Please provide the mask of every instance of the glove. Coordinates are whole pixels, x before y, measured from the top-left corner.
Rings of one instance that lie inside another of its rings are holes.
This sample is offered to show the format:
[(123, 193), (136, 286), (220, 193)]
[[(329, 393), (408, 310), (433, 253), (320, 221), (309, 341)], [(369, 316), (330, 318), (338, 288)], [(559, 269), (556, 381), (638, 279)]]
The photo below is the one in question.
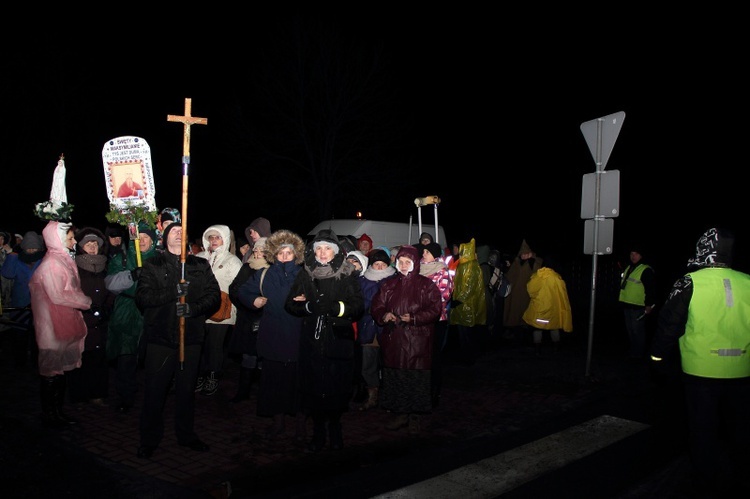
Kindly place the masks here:
[(178, 299), (180, 297), (187, 296), (188, 293), (189, 281), (184, 281), (186, 282), (181, 282), (177, 284), (177, 295)]
[(189, 304), (187, 303), (178, 303), (176, 306), (176, 315), (179, 317), (190, 317), (190, 313), (191, 313)]
[(338, 317), (341, 312), (342, 308), (342, 304), (337, 301), (338, 302), (335, 302), (331, 303), (326, 312), (329, 316), (334, 317)]
[(324, 315), (325, 313), (322, 306), (320, 302), (314, 301), (307, 301), (305, 305), (305, 309), (312, 315)]
[(132, 270), (131, 271), (131, 277), (134, 282), (138, 280), (140, 275), (142, 271), (142, 267), (138, 267)]

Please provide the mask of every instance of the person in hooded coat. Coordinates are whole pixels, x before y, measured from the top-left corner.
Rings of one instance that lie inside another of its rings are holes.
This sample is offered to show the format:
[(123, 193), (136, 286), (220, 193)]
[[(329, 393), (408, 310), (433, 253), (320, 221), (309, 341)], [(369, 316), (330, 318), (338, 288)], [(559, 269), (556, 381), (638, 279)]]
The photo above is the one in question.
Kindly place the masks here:
[(487, 314), (486, 290), (483, 273), (479, 265), (475, 248), (475, 239), (472, 238), (469, 242), (460, 244), (459, 251), (459, 264), (456, 270), (449, 323), (457, 329), (461, 350), (461, 354), (465, 363), (472, 365), (479, 354), (481, 342), (481, 332), (485, 329)]
[(506, 277), (511, 286), (511, 292), (505, 299), (503, 310), (503, 325), (505, 329), (504, 338), (509, 339), (515, 339), (518, 332), (529, 328), (522, 316), (528, 307), (530, 299), (526, 286), (532, 274), (542, 266), (544, 260), (537, 255), (524, 238), (517, 253), (506, 273)]
[(73, 252), (76, 243), (71, 223), (50, 220), (42, 232), (47, 251), (41, 263), (32, 276), (29, 285), (38, 353), (38, 366), (40, 378), (40, 393), (43, 423), (50, 427), (59, 428), (78, 422), (64, 414), (62, 408), (65, 400), (66, 384), (65, 373), (81, 366), (87, 328), (82, 311), (90, 309), (92, 301), (82, 290), (77, 266), (73, 258)]
[(208, 261), (221, 290), (223, 300), (230, 301), (230, 312), (228, 317), (209, 317), (206, 321), (206, 333), (199, 376), (196, 385), (195, 391), (208, 396), (215, 394), (219, 386), (219, 381), (222, 374), (225, 358), (225, 339), (231, 327), (235, 324), (237, 312), (236, 305), (232, 304), (228, 294), (230, 285), (239, 272), (242, 266), (242, 262), (231, 249), (231, 231), (227, 225), (216, 224), (209, 227), (204, 231), (202, 238), (204, 250), (196, 256), (204, 258)]
[(383, 281), (372, 300), (370, 312), (377, 323), (384, 327), (378, 338), (383, 359), (382, 379), (379, 395), (380, 406), (394, 414), (393, 419), (386, 424), (386, 429), (395, 430), (408, 426), (411, 434), (420, 432), (421, 415), (430, 413), (432, 409), (431, 375), (435, 324), (440, 319), (443, 307), (440, 291), (430, 278), (420, 274), (420, 256), (416, 247), (404, 244), (396, 255), (396, 275)]
[(347, 260), (339, 245), (339, 238), (333, 230), (325, 229), (319, 232), (307, 246), (305, 252), (304, 269), (298, 273), (286, 302), (286, 309), (292, 314), (303, 318), (299, 363), (303, 406), (313, 420), (314, 434), (306, 450), (316, 453), (325, 447), (326, 434), (330, 435), (330, 447), (334, 450), (343, 449), (343, 434), (340, 417), (348, 410), (353, 391), (354, 369), (354, 351), (355, 331), (353, 325), (364, 313), (364, 301), (354, 265)]
[(697, 241), (695, 257), (688, 261), (688, 272), (675, 282), (658, 316), (656, 333), (651, 345), (651, 369), (661, 377), (672, 366), (680, 364), (687, 412), (688, 440), (697, 497), (750, 497), (750, 487), (746, 473), (750, 466), (750, 433), (746, 430), (750, 417), (750, 275), (732, 268), (735, 248), (735, 235), (725, 228), (710, 228)]
[(554, 350), (558, 350), (560, 339), (560, 330), (567, 332), (572, 332), (573, 328), (571, 308), (565, 282), (561, 276), (554, 267), (556, 259), (548, 254), (541, 268), (533, 273), (526, 286), (530, 297), (530, 304), (523, 316), (524, 321), (533, 328), (533, 340), (537, 355), (541, 354), (542, 336), (544, 330), (549, 331)]

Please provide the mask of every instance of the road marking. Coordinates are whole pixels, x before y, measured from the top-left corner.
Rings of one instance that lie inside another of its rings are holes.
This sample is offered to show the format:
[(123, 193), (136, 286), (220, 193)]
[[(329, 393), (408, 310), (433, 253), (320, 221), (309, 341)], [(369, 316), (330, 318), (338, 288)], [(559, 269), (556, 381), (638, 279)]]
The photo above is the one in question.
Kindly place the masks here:
[(648, 428), (650, 425), (606, 415), (604, 415), (494, 456), (415, 484), (374, 497), (373, 499), (428, 498), (432, 499), (447, 498), (494, 498), (536, 478), (584, 457)]

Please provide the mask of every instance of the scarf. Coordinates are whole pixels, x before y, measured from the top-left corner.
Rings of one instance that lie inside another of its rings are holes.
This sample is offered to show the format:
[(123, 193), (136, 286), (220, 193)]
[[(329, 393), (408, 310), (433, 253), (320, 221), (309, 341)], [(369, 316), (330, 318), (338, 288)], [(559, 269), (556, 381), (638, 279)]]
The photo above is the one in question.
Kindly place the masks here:
[(100, 273), (106, 270), (108, 259), (107, 255), (96, 254), (98, 255), (83, 254), (75, 255), (75, 262), (79, 268), (94, 273)]
[(444, 262), (439, 260), (435, 260), (431, 262), (422, 262), (420, 268), (420, 275), (429, 276), (438, 272), (447, 267)]
[(366, 279), (376, 282), (391, 276), (396, 273), (395, 267), (389, 266), (382, 270), (377, 270), (371, 267), (369, 267), (363, 274)]

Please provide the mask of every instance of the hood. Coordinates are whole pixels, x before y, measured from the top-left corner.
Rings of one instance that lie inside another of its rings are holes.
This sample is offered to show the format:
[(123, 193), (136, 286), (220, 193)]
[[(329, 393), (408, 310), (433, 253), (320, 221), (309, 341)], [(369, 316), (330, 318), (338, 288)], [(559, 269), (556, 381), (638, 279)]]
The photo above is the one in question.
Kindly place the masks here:
[(734, 234), (725, 229), (717, 228), (712, 228), (705, 231), (696, 243), (696, 255), (688, 261), (688, 268), (720, 267), (731, 267), (733, 259), (734, 242), (735, 240)]
[(95, 240), (99, 243), (98, 254), (107, 254), (108, 242), (103, 233), (98, 229), (91, 227), (84, 227), (76, 232), (75, 236), (77, 253), (81, 254), (85, 253), (82, 248), (85, 243), (89, 240)]
[[(421, 257), (418, 250), (415, 246), (409, 245), (403, 245), (400, 249), (397, 254), (396, 261), (400, 257), (405, 256), (411, 259), (414, 263), (414, 267), (413, 271), (408, 274), (419, 275), (421, 266), (420, 263)], [(396, 269), (398, 273), (398, 266), (396, 266)]]
[(222, 237), (223, 245), (218, 248), (214, 253), (221, 253), (229, 251), (229, 249), (231, 242), (231, 231), (227, 225), (212, 225), (203, 232), (202, 239), (203, 246), (207, 254), (209, 253), (210, 243), (208, 237), (211, 233), (217, 233)]
[(462, 243), (459, 248), (459, 258), (461, 263), (468, 262), (466, 261), (476, 260), (475, 238), (473, 238), (467, 243)]
[(357, 250), (353, 250), (355, 251), (350, 251), (346, 256), (348, 260), (351, 257), (355, 257), (360, 263), (362, 267), (362, 273), (368, 268), (369, 261), (368, 257), (364, 255), (361, 251)]
[[(283, 245), (291, 245), (295, 254), (295, 264), (301, 264), (304, 260), (305, 246), (304, 242), (299, 235), (291, 231), (282, 229), (275, 232), (265, 239), (265, 255), (267, 260), (272, 264), (276, 259), (276, 254)], [(256, 244), (257, 245), (264, 238), (260, 238)]]
[(64, 244), (68, 232), (72, 226), (72, 224), (55, 221), (50, 221), (45, 227), (42, 232), (43, 238), (49, 253), (59, 253), (68, 255), (72, 255)]
[(245, 232), (245, 236), (248, 241), (252, 241), (252, 238), (250, 234), (250, 230), (253, 229), (260, 234), (261, 237), (269, 237), (271, 234), (271, 230), (270, 221), (263, 217), (259, 217), (254, 220), (246, 227)]

